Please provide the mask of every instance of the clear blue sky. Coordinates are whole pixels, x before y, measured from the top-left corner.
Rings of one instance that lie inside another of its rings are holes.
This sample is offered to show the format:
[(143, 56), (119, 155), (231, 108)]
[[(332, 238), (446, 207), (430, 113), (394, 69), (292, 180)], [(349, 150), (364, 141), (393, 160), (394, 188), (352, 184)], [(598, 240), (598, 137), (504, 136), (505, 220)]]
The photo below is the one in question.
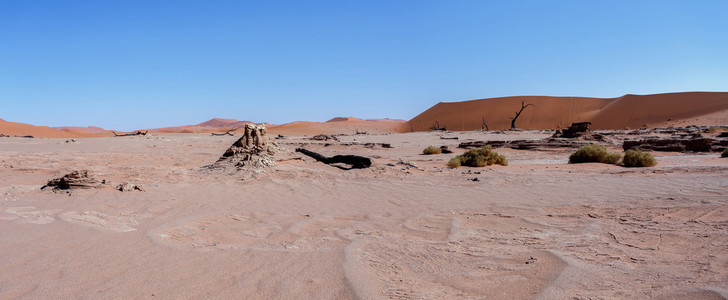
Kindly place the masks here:
[(640, 94), (686, 91), (728, 91), (728, 1), (588, 1), (185, 1), (22, 1), (2, 1), (0, 5), (0, 119), (41, 125), (94, 125), (123, 130), (198, 123), (216, 117), (280, 124), (296, 120), (322, 121), (338, 116), (409, 119), (438, 102), (518, 95), (617, 97), (627, 93)]

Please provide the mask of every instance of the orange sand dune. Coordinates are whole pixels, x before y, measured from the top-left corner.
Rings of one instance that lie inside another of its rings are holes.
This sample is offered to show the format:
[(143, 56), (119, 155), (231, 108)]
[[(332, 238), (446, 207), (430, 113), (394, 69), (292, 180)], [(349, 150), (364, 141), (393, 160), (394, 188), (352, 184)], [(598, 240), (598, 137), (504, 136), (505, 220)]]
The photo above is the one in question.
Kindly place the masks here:
[(62, 138), (75, 137), (77, 136), (69, 132), (61, 131), (57, 130), (50, 127), (44, 126), (36, 126), (22, 123), (10, 122), (0, 119), (0, 134), (8, 136), (31, 136), (39, 138)]
[(269, 132), (277, 134), (288, 135), (305, 135), (328, 134), (338, 134), (345, 133), (349, 134), (358, 132), (379, 133), (404, 132), (406, 128), (406, 123), (394, 121), (390, 122), (372, 121), (359, 119), (351, 117), (343, 118), (334, 118), (326, 122), (307, 122), (301, 121), (280, 125), (273, 125), (269, 127)]
[(244, 127), (248, 123), (252, 123), (249, 121), (239, 121), (235, 119), (229, 119), (213, 118), (213, 119), (194, 125), (188, 125), (148, 129), (152, 132), (181, 133), (199, 133), (220, 132), (224, 132), (230, 129)]
[(59, 130), (63, 130), (67, 129), (72, 130), (78, 130), (87, 132), (98, 133), (104, 132), (107, 131), (103, 128), (94, 126), (83, 127), (77, 126), (63, 126), (59, 127), (51, 127), (54, 129)]
[[(641, 127), (645, 125), (649, 127), (699, 125), (717, 125), (726, 124), (724, 120), (728, 119), (728, 92), (688, 92), (648, 95), (627, 95), (615, 98), (525, 96), (494, 98), (448, 103), (439, 103), (409, 121), (413, 129), (417, 131), (429, 130), (436, 122), (450, 130), (480, 130), (484, 119), (490, 129), (501, 130), (510, 128), (511, 119), (521, 107), (521, 101), (534, 105), (526, 108), (516, 122), (517, 128), (532, 129), (543, 129), (564, 128), (574, 122), (588, 121), (593, 123), (592, 128), (616, 129)], [(701, 122), (690, 121), (708, 115), (712, 116)], [(700, 124), (706, 121), (721, 122), (718, 124)]]

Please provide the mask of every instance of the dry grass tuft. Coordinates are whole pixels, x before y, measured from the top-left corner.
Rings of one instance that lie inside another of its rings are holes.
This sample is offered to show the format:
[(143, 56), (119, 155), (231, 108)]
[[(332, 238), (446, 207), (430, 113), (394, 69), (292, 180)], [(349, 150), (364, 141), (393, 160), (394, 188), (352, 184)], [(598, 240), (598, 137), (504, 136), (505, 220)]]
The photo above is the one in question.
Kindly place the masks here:
[(657, 165), (657, 161), (652, 154), (647, 152), (643, 152), (639, 150), (627, 150), (623, 158), (623, 163), (625, 167), (651, 167)]
[(601, 145), (590, 144), (590, 145), (583, 146), (569, 156), (569, 163), (581, 163), (596, 162), (610, 164), (616, 164), (622, 156), (617, 153), (612, 153), (608, 152), (605, 146)]
[(436, 154), (441, 154), (442, 152), (441, 148), (440, 148), (433, 146), (428, 146), (423, 150), (423, 154), (427, 155)]
[(448, 167), (455, 168), (462, 166), (480, 167), (489, 166), (495, 164), (506, 166), (508, 165), (507, 159), (503, 156), (492, 150), (492, 146), (488, 145), (481, 148), (472, 149), (451, 159), (447, 164)]

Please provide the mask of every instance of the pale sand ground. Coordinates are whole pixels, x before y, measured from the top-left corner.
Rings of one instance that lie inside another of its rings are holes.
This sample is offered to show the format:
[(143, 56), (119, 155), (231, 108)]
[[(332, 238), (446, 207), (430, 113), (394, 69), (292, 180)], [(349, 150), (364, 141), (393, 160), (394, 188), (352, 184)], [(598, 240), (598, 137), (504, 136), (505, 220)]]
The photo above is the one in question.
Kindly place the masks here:
[[(498, 150), (509, 158), (509, 167), (447, 169), (442, 166), (454, 154), (431, 156), (418, 155), (426, 145), (454, 145), (463, 140), (542, 138), (548, 134), (523, 132), (507, 134), (446, 133), (461, 140), (441, 140), (438, 133), (342, 136), (342, 142), (390, 142), (394, 148), (313, 144), (305, 147), (329, 155), (347, 153), (373, 157), (373, 168), (346, 171), (306, 159), (284, 161), (260, 175), (203, 170), (199, 167), (213, 163), (238, 136), (215, 137), (204, 134), (155, 134), (144, 137), (81, 139), (71, 144), (62, 139), (0, 138), (0, 298), (188, 299), (211, 298), (262, 299), (632, 299), (659, 298), (726, 299), (728, 293), (728, 161), (715, 154), (659, 153), (657, 168), (632, 169), (600, 164), (567, 165), (569, 150), (549, 151)], [(46, 181), (75, 169), (90, 169), (115, 185), (123, 181), (144, 185), (145, 192), (119, 192), (109, 188), (62, 193), (38, 190)], [(287, 150), (280, 158), (300, 157), (292, 149), (310, 141), (292, 137), (277, 141)], [(417, 164), (418, 169), (396, 164), (400, 159)]]

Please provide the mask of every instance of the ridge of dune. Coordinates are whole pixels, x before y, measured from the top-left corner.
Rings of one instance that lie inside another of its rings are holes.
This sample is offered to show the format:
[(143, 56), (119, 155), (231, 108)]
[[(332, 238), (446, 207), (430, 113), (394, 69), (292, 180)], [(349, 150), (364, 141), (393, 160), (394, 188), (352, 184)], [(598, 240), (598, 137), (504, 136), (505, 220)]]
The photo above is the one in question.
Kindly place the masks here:
[(11, 136), (31, 136), (41, 138), (60, 138), (77, 137), (70, 133), (59, 130), (46, 126), (38, 126), (22, 123), (15, 122), (11, 122), (0, 119), (0, 134)]
[(59, 127), (52, 127), (53, 129), (60, 130), (65, 130), (82, 131), (96, 133), (100, 133), (106, 131), (106, 129), (100, 127), (94, 126), (89, 126), (85, 127), (79, 126), (61, 126)]
[(355, 121), (363, 121), (365, 120), (361, 119), (349, 116), (350, 117), (336, 117), (331, 119), (325, 122), (336, 122)]
[[(510, 128), (511, 119), (521, 107), (521, 102), (534, 105), (524, 109), (516, 124), (517, 128), (530, 129), (549, 129), (564, 128), (575, 122), (592, 122), (592, 127), (607, 129), (637, 128), (646, 125), (650, 127), (677, 125), (690, 125), (691, 119), (724, 111), (728, 112), (728, 92), (685, 92), (645, 95), (626, 95), (614, 98), (564, 97), (540, 96), (516, 96), (481, 99), (458, 102), (440, 102), (407, 122), (415, 132), (428, 130), (436, 123), (450, 130), (481, 130), (484, 120), (490, 129), (501, 130)], [(725, 118), (714, 116), (711, 120), (719, 121)]]

